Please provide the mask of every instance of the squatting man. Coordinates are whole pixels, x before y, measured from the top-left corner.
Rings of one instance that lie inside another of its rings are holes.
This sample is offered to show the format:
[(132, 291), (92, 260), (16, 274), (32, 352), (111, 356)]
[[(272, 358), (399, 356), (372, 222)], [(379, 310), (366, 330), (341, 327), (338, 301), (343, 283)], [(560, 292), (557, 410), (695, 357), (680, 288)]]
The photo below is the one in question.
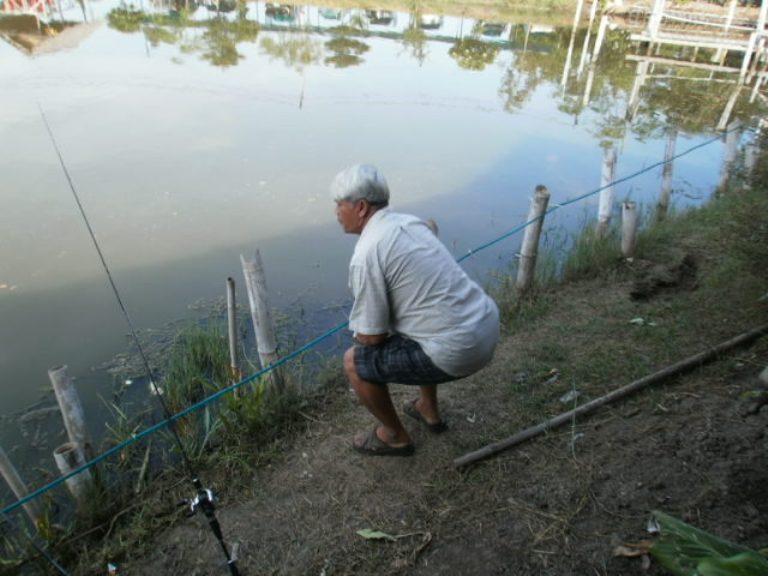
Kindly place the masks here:
[(436, 434), (448, 428), (439, 411), (437, 385), (473, 374), (490, 362), (499, 337), (499, 314), (496, 304), (463, 270), (425, 222), (414, 216), (395, 212), (389, 208), (389, 187), (382, 173), (374, 166), (359, 163), (338, 173), (331, 184), (331, 195), (336, 204), (336, 216), (345, 233), (359, 235), (349, 266), (349, 285), (354, 297), (349, 323), (356, 342), (344, 354), (344, 370), (359, 400), (378, 421), (372, 431), (354, 437), (353, 448), (362, 454), (407, 456), (414, 453), (415, 448), (394, 407), (388, 388), (389, 383), (419, 386), (419, 396), (405, 403), (402, 411)]

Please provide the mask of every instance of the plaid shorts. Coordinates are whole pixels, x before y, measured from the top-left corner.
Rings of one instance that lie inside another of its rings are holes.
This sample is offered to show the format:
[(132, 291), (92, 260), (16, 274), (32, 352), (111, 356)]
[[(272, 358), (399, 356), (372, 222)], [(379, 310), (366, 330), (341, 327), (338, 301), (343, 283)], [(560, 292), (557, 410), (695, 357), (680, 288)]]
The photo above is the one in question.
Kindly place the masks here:
[(368, 346), (357, 345), (354, 349), (354, 360), (357, 373), (363, 380), (376, 384), (397, 383), (411, 385), (424, 385), (437, 384), (458, 379), (438, 368), (425, 353), (417, 342), (398, 335), (394, 335), (378, 345)]

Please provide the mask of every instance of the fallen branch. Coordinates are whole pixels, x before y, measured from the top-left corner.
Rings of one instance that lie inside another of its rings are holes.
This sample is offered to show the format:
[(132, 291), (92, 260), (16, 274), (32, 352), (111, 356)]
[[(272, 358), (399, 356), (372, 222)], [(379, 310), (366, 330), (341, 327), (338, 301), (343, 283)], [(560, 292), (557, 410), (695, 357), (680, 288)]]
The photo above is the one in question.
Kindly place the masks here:
[(523, 430), (512, 436), (455, 459), (453, 463), (456, 468), (484, 459), (557, 427), (570, 421), (575, 417), (593, 412), (598, 408), (629, 395), (643, 388), (672, 376), (678, 375), (707, 363), (726, 351), (738, 346), (746, 344), (768, 333), (768, 325), (764, 325), (719, 344), (705, 351), (690, 357), (661, 370), (637, 380), (603, 396), (537, 425)]

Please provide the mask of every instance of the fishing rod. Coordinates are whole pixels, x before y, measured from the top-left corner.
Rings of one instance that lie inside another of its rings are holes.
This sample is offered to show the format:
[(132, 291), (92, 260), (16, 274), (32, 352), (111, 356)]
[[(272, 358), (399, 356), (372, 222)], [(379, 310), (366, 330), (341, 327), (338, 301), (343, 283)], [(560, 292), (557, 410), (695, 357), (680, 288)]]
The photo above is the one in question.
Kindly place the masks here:
[(50, 555), (46, 549), (37, 543), (34, 537), (19, 529), (11, 517), (2, 510), (2, 515), (5, 522), (16, 529), (16, 531), (23, 533), (29, 542), (62, 576), (70, 576), (68, 572)]
[(191, 515), (198, 510), (202, 511), (225, 556), (231, 576), (240, 576), (236, 564), (236, 558), (231, 554), (223, 536), (222, 530), (215, 513), (214, 493), (209, 489), (205, 488), (195, 471), (181, 440), (173, 417), (154, 378), (148, 359), (126, 307), (96, 237), (71, 177), (55, 137), (42, 107), (38, 101), (39, 111), (73, 196), (110, 284), (112, 290), (137, 348), (142, 365), (154, 392), (161, 406), (174, 440), (181, 454), (184, 466), (196, 493), (194, 498), (182, 501), (182, 504), (189, 504)]

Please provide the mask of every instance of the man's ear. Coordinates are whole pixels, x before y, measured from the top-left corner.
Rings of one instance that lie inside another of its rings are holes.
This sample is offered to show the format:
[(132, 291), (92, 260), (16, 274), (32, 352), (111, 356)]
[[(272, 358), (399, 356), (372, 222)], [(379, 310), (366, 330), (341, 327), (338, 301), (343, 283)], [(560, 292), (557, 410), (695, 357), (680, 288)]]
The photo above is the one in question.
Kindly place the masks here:
[(362, 217), (365, 217), (369, 215), (371, 211), (371, 206), (369, 202), (364, 199), (359, 200), (360, 205), (357, 210), (358, 214)]

